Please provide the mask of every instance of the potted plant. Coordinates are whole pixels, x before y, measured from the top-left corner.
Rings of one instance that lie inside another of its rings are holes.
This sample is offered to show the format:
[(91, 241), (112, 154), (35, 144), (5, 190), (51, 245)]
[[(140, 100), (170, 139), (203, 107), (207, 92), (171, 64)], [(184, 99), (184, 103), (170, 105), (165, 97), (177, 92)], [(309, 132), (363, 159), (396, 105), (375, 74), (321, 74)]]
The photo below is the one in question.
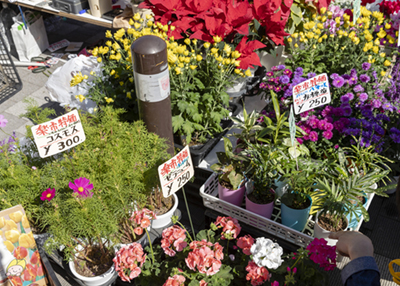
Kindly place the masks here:
[(232, 144), (228, 138), (224, 137), (224, 144), (225, 152), (217, 152), (218, 163), (212, 165), (211, 169), (218, 174), (218, 190), (219, 198), (237, 206), (240, 206), (243, 200), (244, 194), (246, 189), (244, 172), (246, 168), (243, 162), (245, 158), (244, 158), (239, 155), (232, 152)]
[(282, 224), (299, 231), (303, 230), (307, 222), (311, 208), (312, 202), (311, 196), (314, 190), (314, 185), (318, 174), (323, 167), (324, 162), (314, 161), (302, 158), (298, 160), (290, 159), (282, 163), (284, 170), (282, 174), (281, 180), (287, 180), (289, 187), (285, 193), (281, 196), (281, 214)]
[(272, 146), (255, 143), (255, 144), (248, 143), (248, 148), (243, 151), (243, 156), (248, 158), (249, 166), (245, 173), (246, 177), (249, 181), (248, 185), (249, 185), (246, 196), (246, 209), (270, 219), (274, 208), (274, 204), (276, 193), (275, 191), (276, 187), (275, 183), (279, 178), (282, 171), (280, 164), (281, 164), (279, 159), (283, 156), (281, 151), (279, 149)]
[[(250, 283), (254, 285), (260, 285), (266, 282), (272, 285), (282, 285), (291, 281), (300, 285), (320, 285), (321, 281), (327, 282), (327, 275), (326, 271), (334, 269), (336, 254), (334, 248), (327, 246), (324, 240), (315, 240), (305, 249), (300, 249), (296, 252), (286, 256), (280, 246), (269, 239), (262, 237), (255, 239), (249, 235), (239, 237), (241, 228), (237, 220), (231, 217), (220, 217), (207, 229), (201, 230), (194, 238), (174, 217), (174, 222), (177, 224), (163, 230), (161, 243), (154, 246), (154, 252), (144, 251), (139, 244), (131, 246), (127, 249), (121, 249), (114, 260), (115, 265), (121, 280), (137, 285), (203, 285), (242, 285)], [(316, 257), (318, 252), (324, 253)]]

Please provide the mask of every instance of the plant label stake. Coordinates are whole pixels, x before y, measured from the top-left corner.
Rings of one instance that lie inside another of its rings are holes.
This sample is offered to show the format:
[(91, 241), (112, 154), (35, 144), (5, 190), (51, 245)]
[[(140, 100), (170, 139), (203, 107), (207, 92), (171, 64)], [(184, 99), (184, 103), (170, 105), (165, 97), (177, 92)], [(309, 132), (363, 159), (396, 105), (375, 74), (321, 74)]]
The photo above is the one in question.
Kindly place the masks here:
[(172, 157), (174, 154), (174, 144), (172, 128), (171, 99), (170, 101), (170, 82), (168, 66), (167, 47), (165, 41), (158, 37), (153, 35), (146, 35), (134, 41), (131, 46), (131, 50), (134, 75), (136, 92), (138, 102), (140, 118), (143, 120), (149, 132), (153, 132), (163, 138), (167, 139), (168, 148), (168, 152)]
[(355, 25), (357, 20), (360, 16), (361, 12), (360, 13), (361, 5), (361, 0), (354, 0), (353, 5), (354, 12), (353, 15), (353, 22)]
[(290, 109), (289, 120), (289, 127), (291, 142), (292, 146), (293, 146), (296, 157), (296, 162), (297, 170), (299, 169), (298, 167), (297, 154), (295, 141), (296, 129), (295, 118), (293, 112), (293, 104)]
[(331, 99), (329, 84), (328, 78), (326, 73), (316, 76), (293, 87), (293, 105), (295, 114), (299, 114), (307, 111), (324, 105), (330, 103)]
[(86, 138), (79, 115), (77, 110), (74, 110), (68, 113), (50, 121), (34, 126), (31, 128), (36, 146), (37, 146), (40, 157), (45, 158), (65, 151), (76, 146), (85, 141)]
[(178, 191), (181, 187), (184, 198), (193, 234), (195, 234), (184, 190), (184, 186), (194, 175), (194, 170), (192, 160), (190, 154), (189, 146), (186, 146), (175, 156), (169, 160), (158, 167), (158, 171), (163, 195), (166, 198)]

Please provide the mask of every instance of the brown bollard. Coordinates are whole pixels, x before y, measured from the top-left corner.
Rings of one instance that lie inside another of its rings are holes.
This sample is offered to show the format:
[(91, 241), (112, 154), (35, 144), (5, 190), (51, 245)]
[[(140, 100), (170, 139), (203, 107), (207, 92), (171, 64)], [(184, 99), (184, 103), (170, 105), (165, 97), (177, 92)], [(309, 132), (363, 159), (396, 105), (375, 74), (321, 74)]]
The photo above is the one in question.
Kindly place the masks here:
[(149, 131), (154, 133), (167, 140), (169, 154), (174, 155), (174, 144), (172, 128), (171, 102), (170, 97), (170, 84), (167, 54), (167, 46), (164, 40), (156, 36), (150, 35), (146, 35), (135, 40), (131, 45), (131, 49), (133, 68), (135, 82), (136, 94), (138, 101), (139, 111), (140, 117), (144, 122)]

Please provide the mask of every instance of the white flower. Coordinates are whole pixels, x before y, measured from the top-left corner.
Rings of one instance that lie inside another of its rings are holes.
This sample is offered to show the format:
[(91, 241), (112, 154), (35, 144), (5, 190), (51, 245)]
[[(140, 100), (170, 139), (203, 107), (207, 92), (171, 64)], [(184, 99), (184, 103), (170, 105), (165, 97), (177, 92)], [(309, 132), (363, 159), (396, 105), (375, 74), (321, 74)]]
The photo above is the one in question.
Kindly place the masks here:
[(252, 246), (250, 250), (253, 257), (253, 261), (260, 267), (264, 266), (268, 269), (277, 269), (281, 265), (283, 261), (281, 257), (283, 253), (283, 249), (277, 243), (273, 243), (273, 241), (264, 237), (256, 238), (256, 242)]

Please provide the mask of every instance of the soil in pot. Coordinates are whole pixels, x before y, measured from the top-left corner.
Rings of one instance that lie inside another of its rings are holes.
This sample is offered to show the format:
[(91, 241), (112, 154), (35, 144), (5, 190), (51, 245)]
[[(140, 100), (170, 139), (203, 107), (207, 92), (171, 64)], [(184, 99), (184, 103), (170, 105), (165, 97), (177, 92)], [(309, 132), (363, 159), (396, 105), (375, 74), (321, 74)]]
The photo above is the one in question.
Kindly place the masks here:
[(274, 193), (270, 192), (269, 192), (263, 196), (262, 195), (262, 199), (258, 198), (256, 198), (252, 191), (249, 195), (248, 193), (247, 198), (254, 203), (259, 204), (268, 204), (274, 201), (275, 197)]
[(130, 244), (130, 243), (139, 241), (142, 237), (146, 235), (145, 231), (143, 229), (143, 233), (140, 235), (136, 235), (136, 238), (131, 237), (131, 233), (129, 236), (125, 235), (121, 236), (121, 243), (124, 244)]
[(159, 194), (152, 194), (149, 198), (149, 205), (148, 203), (149, 209), (150, 209), (155, 212), (156, 216), (162, 215), (168, 212), (174, 205), (174, 199), (172, 195), (167, 198), (164, 198), (161, 192), (156, 192)]
[[(322, 228), (328, 231), (333, 232), (337, 232), (346, 229), (348, 225), (347, 224), (346, 219), (342, 218), (341, 217), (338, 221), (337, 219), (334, 215), (333, 217), (330, 213), (324, 213), (326, 214), (321, 214), (318, 218), (318, 225)], [(336, 228), (333, 226), (336, 222), (337, 224)]]
[(93, 261), (89, 261), (82, 257), (78, 257), (74, 259), (75, 271), (79, 274), (86, 277), (93, 277), (98, 276), (108, 271), (112, 267), (113, 263), (113, 259), (115, 255), (113, 251), (109, 252), (106, 256), (102, 257), (102, 252), (99, 246), (93, 246), (87, 251), (86, 256), (90, 258)]
[(307, 198), (307, 199), (304, 200), (304, 196), (297, 194), (292, 194), (287, 194), (283, 196), (281, 201), (287, 206), (291, 208), (301, 210), (299, 209), (304, 209), (308, 208), (311, 204), (311, 200)]

